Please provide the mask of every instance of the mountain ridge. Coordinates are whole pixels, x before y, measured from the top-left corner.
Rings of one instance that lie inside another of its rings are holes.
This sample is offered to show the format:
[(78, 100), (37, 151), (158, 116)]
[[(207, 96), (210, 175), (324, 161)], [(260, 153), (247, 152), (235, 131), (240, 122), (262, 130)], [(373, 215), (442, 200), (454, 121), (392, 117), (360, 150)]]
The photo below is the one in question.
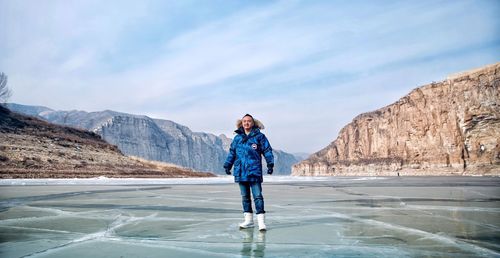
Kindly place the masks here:
[[(199, 171), (214, 172), (220, 174), (224, 174), (223, 164), (227, 155), (231, 138), (224, 135), (217, 136), (210, 133), (194, 132), (188, 127), (166, 119), (151, 118), (147, 116), (130, 114), (110, 110), (91, 112), (74, 110), (70, 111), (56, 111), (49, 108), (38, 106), (33, 110), (29, 110), (29, 105), (9, 103), (8, 107), (16, 111), (29, 113), (53, 123), (81, 128), (92, 131), (100, 135), (107, 141), (115, 145), (126, 154), (140, 157), (150, 160), (155, 160), (172, 163)], [(302, 160), (290, 154), (278, 149), (274, 150), (276, 173), (283, 175), (290, 174), (292, 165)], [(36, 113), (40, 109), (44, 112)]]

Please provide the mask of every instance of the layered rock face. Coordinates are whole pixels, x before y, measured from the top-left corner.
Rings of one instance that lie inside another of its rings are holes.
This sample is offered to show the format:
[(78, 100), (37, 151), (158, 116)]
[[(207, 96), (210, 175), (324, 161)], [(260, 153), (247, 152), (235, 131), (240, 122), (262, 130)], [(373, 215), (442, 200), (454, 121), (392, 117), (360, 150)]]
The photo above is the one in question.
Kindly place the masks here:
[[(152, 160), (167, 162), (201, 171), (215, 172), (221, 174), (225, 173), (222, 167), (227, 155), (229, 147), (232, 140), (224, 135), (217, 136), (209, 133), (193, 132), (187, 127), (168, 120), (153, 119), (146, 116), (134, 115), (107, 110), (100, 112), (68, 111), (55, 111), (48, 108), (28, 106), (15, 104), (8, 104), (11, 110), (37, 116), (53, 123), (81, 128), (98, 133), (108, 142), (117, 146), (124, 154)], [(290, 174), (292, 165), (300, 161), (292, 155), (275, 149), (276, 174)]]
[(434, 83), (417, 88), (395, 103), (370, 113), (361, 114), (341, 130), (337, 139), (328, 146), (292, 168), (292, 175), (304, 175), (308, 176), (323, 175), (426, 175), (455, 174), (500, 175), (500, 62), (486, 67), (451, 76), (439, 83)]

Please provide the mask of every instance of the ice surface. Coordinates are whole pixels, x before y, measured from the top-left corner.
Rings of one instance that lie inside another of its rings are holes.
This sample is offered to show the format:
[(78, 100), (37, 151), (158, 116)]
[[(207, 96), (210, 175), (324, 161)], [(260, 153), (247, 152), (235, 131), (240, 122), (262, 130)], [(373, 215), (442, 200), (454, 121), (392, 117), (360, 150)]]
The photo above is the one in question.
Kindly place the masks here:
[(239, 189), (230, 176), (207, 179), (110, 179), (106, 178), (49, 180), (0, 180), (0, 257), (393, 257), (500, 257), (500, 178), (474, 177), (388, 177), (342, 178), (266, 177), (263, 189), (265, 199), (268, 231), (263, 233), (255, 229), (239, 230), (237, 226), (242, 219)]

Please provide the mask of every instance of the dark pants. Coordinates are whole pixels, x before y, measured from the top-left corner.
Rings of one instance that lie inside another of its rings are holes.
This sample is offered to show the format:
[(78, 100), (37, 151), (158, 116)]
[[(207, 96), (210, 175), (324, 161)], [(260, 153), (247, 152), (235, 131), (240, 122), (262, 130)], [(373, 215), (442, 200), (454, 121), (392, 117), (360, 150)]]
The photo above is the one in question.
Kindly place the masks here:
[(239, 182), (240, 190), (241, 191), (243, 211), (246, 212), (253, 213), (251, 201), (251, 197), (250, 192), (252, 193), (255, 205), (256, 213), (257, 214), (265, 213), (264, 208), (264, 199), (263, 199), (261, 183), (259, 182)]

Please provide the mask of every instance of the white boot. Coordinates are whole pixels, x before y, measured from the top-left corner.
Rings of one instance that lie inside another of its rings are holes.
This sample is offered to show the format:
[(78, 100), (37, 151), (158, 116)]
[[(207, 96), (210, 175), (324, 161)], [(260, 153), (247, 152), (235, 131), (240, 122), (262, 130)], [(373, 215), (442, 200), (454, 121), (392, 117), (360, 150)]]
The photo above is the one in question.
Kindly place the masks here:
[(244, 215), (244, 222), (239, 224), (239, 227), (243, 229), (245, 228), (249, 228), (254, 226), (253, 219), (253, 213), (245, 212)]
[(265, 219), (265, 214), (263, 213), (259, 214), (257, 214), (257, 218), (258, 222), (259, 231), (266, 231), (267, 229), (266, 230)]

